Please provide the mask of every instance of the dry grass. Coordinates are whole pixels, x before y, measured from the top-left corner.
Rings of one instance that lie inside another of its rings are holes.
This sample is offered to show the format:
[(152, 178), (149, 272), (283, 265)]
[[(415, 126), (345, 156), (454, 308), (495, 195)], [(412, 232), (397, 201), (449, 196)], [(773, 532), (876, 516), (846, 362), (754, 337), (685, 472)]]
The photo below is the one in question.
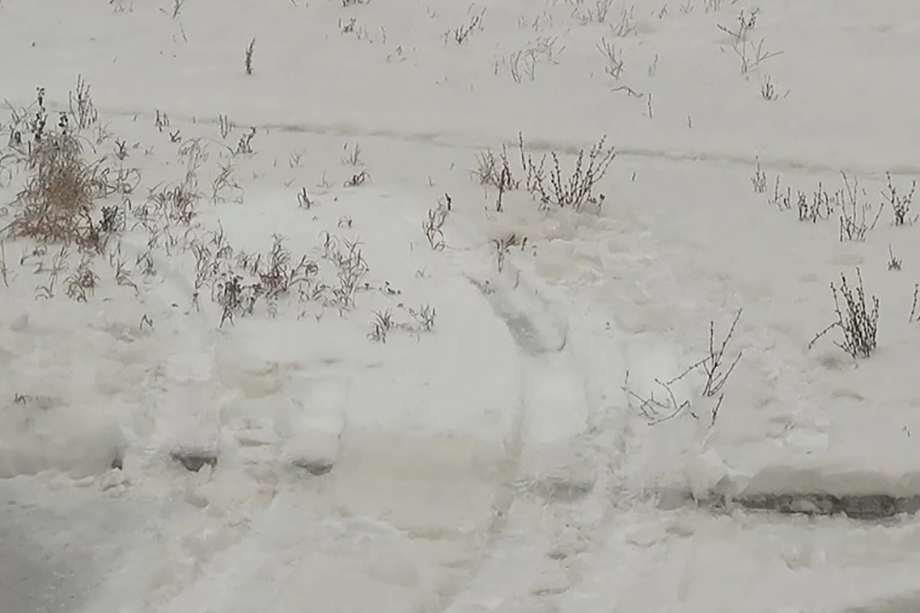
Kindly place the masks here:
[(90, 216), (93, 202), (109, 191), (98, 163), (89, 163), (84, 159), (82, 142), (79, 137), (68, 129), (65, 123), (59, 131), (47, 133), (31, 147), (26, 162), (31, 174), (15, 200), (19, 208), (7, 229), (11, 236), (31, 238), (46, 243), (76, 244), (82, 247), (99, 247), (100, 232)]

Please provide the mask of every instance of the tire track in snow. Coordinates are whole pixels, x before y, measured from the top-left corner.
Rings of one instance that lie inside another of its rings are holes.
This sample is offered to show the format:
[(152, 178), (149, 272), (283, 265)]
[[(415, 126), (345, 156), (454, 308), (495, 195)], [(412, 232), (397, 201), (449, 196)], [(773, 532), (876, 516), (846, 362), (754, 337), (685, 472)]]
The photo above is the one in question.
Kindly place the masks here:
[[(177, 316), (170, 342), (180, 341), (181, 351), (170, 350), (171, 357), (192, 356), (198, 359), (189, 359), (184, 362), (185, 367), (195, 364), (202, 366), (206, 363), (209, 367), (206, 373), (200, 373), (196, 381), (194, 375), (182, 382), (191, 389), (202, 391), (208, 388), (208, 379), (200, 379), (206, 374), (213, 375), (217, 368), (217, 355), (213, 335), (219, 324), (197, 308), (184, 309), (180, 306), (194, 295), (195, 289), (170, 260), (171, 256), (163, 257), (155, 253), (150, 253), (156, 272), (157, 282), (147, 282), (138, 292), (138, 297), (145, 306), (150, 304), (154, 319), (160, 315)], [(207, 441), (191, 439), (184, 441), (160, 441), (160, 447), (155, 443), (136, 450), (150, 460), (154, 456), (164, 460), (164, 453), (179, 451), (179, 448), (166, 448), (161, 445), (172, 445), (196, 452), (216, 452), (219, 421), (213, 424), (214, 440)], [(149, 252), (128, 237), (123, 237), (120, 248), (126, 247), (132, 257), (139, 259)], [(199, 430), (200, 424), (189, 424), (189, 431)], [(181, 363), (176, 366), (174, 374), (179, 374)], [(190, 412), (180, 408), (180, 412), (188, 416)], [(170, 385), (162, 388), (169, 392)], [(209, 416), (217, 419), (217, 414)]]
[[(548, 298), (549, 289), (508, 261), (503, 275), (481, 269), (466, 272), (516, 339), (521, 351), (526, 386), (515, 494), (500, 525), (496, 525), (482, 563), (466, 588), (457, 592), (441, 611), (452, 613), (499, 610), (511, 613), (555, 610), (554, 599), (579, 583), (582, 578), (574, 560), (593, 547), (594, 536), (614, 519), (616, 513), (608, 498), (615, 461), (595, 463), (610, 457), (609, 440), (596, 438), (590, 431), (604, 397), (580, 362), (596, 356), (580, 356), (572, 345), (570, 321), (558, 297)], [(615, 444), (612, 453), (616, 455), (621, 445)]]
[[(260, 569), (254, 566), (259, 558), (259, 541), (280, 536), (297, 536), (301, 533), (288, 532), (282, 526), (294, 523), (289, 520), (282, 522), (273, 521), (273, 517), (279, 513), (279, 508), (292, 513), (292, 518), (309, 520), (313, 518), (299, 516), (296, 510), (286, 509), (293, 499), (306, 494), (299, 489), (286, 490), (282, 492), (284, 500), (263, 501), (248, 511), (248, 520), (244, 525), (234, 526), (223, 550), (199, 562), (208, 575), (200, 580), (193, 577), (174, 576), (170, 578), (169, 590), (176, 593), (176, 599), (168, 598), (169, 610), (181, 610), (185, 603), (193, 601), (210, 588), (223, 586), (229, 594), (234, 592), (239, 583), (259, 579)], [(488, 522), (489, 529), (481, 545), (482, 557), (486, 554), (490, 541), (501, 531), (513, 498), (513, 491), (521, 445), (521, 407), (518, 408), (506, 450), (508, 458), (500, 462), (494, 475), (495, 514), (485, 517), (484, 525)], [(193, 289), (189, 281), (182, 273), (182, 266), (163, 254), (155, 261), (161, 274), (149, 291), (156, 297), (151, 302), (163, 302), (168, 312), (171, 308), (170, 304), (188, 301)], [(198, 347), (214, 358), (211, 340), (218, 323), (202, 313), (197, 315), (189, 335), (180, 340), (183, 346)], [(315, 562), (318, 558), (315, 551), (303, 551), (302, 556), (276, 568), (278, 592), (284, 592), (284, 598), (289, 598), (290, 587), (303, 582), (297, 575), (302, 572), (303, 560)], [(454, 569), (452, 583), (462, 589), (464, 576), (475, 572), (475, 565), (464, 563)], [(229, 561), (240, 556), (245, 561), (240, 568), (225, 576), (220, 573)], [(142, 244), (125, 244), (126, 251), (137, 256), (144, 251)], [(268, 602), (263, 602), (261, 606), (270, 607), (281, 606), (283, 598), (279, 597)], [(419, 542), (438, 540), (438, 535), (425, 533), (419, 537)], [(265, 592), (255, 589), (243, 596), (254, 598), (264, 596)], [(416, 228), (416, 217), (405, 217), (412, 230)], [(176, 539), (175, 531), (167, 527), (165, 538)], [(483, 299), (482, 308), (490, 318), (488, 303)], [(452, 593), (442, 593), (442, 601), (452, 599)], [(310, 544), (306, 540), (297, 542), (297, 546), (306, 546)], [(336, 473), (341, 476), (341, 471), (346, 468), (344, 462)], [(140, 566), (139, 561), (133, 560), (132, 568)], [(396, 576), (398, 581), (399, 571), (390, 571)], [(147, 558), (141, 557), (141, 562), (154, 554), (149, 553)], [(346, 473), (346, 479), (355, 477)], [(220, 582), (233, 579), (224, 585)], [(440, 453), (432, 447), (431, 452)], [(475, 296), (476, 292), (471, 289), (471, 294)], [(157, 485), (153, 482), (148, 489)], [(391, 445), (395, 450), (400, 447)], [(229, 555), (223, 556), (225, 550)], [(442, 584), (437, 587), (443, 589)]]
[[(696, 149), (674, 149), (649, 147), (633, 144), (622, 146), (613, 143), (620, 157), (644, 158), (682, 163), (732, 164), (752, 168), (759, 162), (762, 169), (789, 172), (835, 173), (842, 171), (874, 179), (884, 178), (886, 172), (896, 177), (908, 177), (920, 175), (920, 166), (906, 161), (882, 167), (858, 163), (834, 164), (808, 157), (743, 151), (730, 151), (704, 147)], [(259, 130), (276, 131), (323, 136), (380, 138), (387, 140), (475, 152), (506, 145), (513, 148), (518, 144), (515, 138), (503, 143), (483, 137), (469, 137), (465, 133), (442, 130), (434, 131), (415, 131), (359, 124), (343, 121), (313, 123), (257, 122), (246, 124)], [(547, 154), (554, 152), (575, 155), (591, 143), (534, 138), (527, 141), (527, 148), (532, 151)], [(100, 107), (101, 112), (111, 117), (154, 118), (154, 113), (148, 110), (109, 109)], [(219, 120), (175, 114), (171, 119), (190, 123), (218, 126)], [(65, 106), (49, 104), (49, 109), (65, 111)]]

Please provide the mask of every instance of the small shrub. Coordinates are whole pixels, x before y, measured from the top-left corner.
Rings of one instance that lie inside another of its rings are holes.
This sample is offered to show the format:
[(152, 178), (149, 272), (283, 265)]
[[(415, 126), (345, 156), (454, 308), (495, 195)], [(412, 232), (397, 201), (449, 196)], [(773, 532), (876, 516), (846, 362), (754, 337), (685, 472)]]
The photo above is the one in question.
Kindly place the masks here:
[(884, 207), (884, 203), (879, 206), (874, 217), (870, 220), (868, 216), (871, 212), (871, 205), (861, 202), (859, 197), (860, 192), (857, 178), (851, 183), (846, 174), (842, 173), (844, 184), (844, 190), (839, 194), (838, 205), (840, 212), (840, 227), (839, 238), (841, 242), (853, 241), (860, 242), (865, 240), (869, 231), (875, 228)]
[(877, 347), (877, 328), (879, 313), (879, 299), (873, 295), (871, 310), (867, 303), (860, 270), (856, 270), (858, 286), (854, 288), (850, 287), (845, 275), (841, 272), (841, 283), (839, 289), (832, 282), (830, 286), (834, 299), (837, 320), (816, 335), (809, 345), (810, 349), (818, 339), (834, 329), (839, 329), (843, 336), (843, 341), (834, 343), (854, 358), (869, 358)]
[(886, 203), (891, 207), (893, 214), (893, 222), (895, 226), (902, 226), (913, 223), (917, 217), (911, 214), (912, 199), (916, 189), (916, 180), (912, 181), (910, 190), (906, 193), (900, 192), (894, 184), (890, 173), (886, 173), (887, 181), (887, 185), (886, 190), (881, 193)]
[(491, 151), (483, 152), (477, 155), (478, 167), (472, 173), (481, 185), (495, 187), (497, 191), (496, 210), (500, 213), (503, 209), (503, 199), (506, 192), (515, 190), (520, 187), (520, 180), (516, 179), (512, 173), (506, 149), (504, 146), (501, 153), (498, 157)]
[(76, 90), (69, 92), (69, 108), (70, 114), (78, 130), (83, 130), (89, 128), (98, 121), (98, 113), (96, 109), (90, 91), (91, 89), (80, 74), (77, 79)]
[(626, 373), (626, 381), (622, 389), (627, 395), (627, 401), (631, 407), (633, 400), (639, 401), (639, 410), (652, 426), (673, 419), (686, 410), (693, 419), (701, 419), (690, 400), (678, 401), (673, 390), (674, 384), (695, 372), (702, 371), (706, 378), (706, 382), (701, 394), (704, 399), (715, 399), (709, 409), (709, 427), (715, 426), (725, 396), (724, 387), (744, 353), (740, 351), (731, 360), (727, 359), (726, 350), (733, 337), (743, 311), (738, 310), (726, 334), (720, 342), (716, 342), (715, 321), (710, 321), (708, 349), (707, 355), (670, 380), (664, 381), (656, 378), (655, 382), (665, 393), (656, 397), (653, 392), (644, 397), (629, 389), (629, 372)]
[(588, 203), (600, 206), (605, 196), (601, 194), (595, 198), (593, 191), (597, 183), (603, 178), (616, 155), (614, 148), (605, 148), (605, 139), (601, 138), (586, 154), (585, 150), (580, 150), (576, 158), (575, 167), (567, 178), (563, 176), (558, 154), (552, 152), (553, 166), (549, 175), (550, 186), (548, 190), (542, 183), (539, 187), (541, 203), (545, 205), (552, 204), (563, 208), (567, 207), (579, 211)]

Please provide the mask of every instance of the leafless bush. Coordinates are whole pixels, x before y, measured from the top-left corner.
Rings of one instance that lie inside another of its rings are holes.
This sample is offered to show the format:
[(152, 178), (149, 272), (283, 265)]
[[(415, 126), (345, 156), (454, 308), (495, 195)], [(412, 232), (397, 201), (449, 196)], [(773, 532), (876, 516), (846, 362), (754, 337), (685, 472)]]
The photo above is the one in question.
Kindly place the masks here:
[(843, 336), (843, 341), (834, 343), (854, 358), (868, 358), (877, 349), (877, 328), (879, 313), (879, 299), (873, 295), (871, 310), (867, 304), (861, 273), (857, 268), (858, 287), (850, 288), (845, 275), (841, 272), (841, 284), (838, 289), (832, 282), (830, 286), (834, 299), (837, 320), (816, 335), (809, 344), (809, 349), (822, 337), (832, 330), (839, 329)]
[(822, 182), (819, 182), (815, 191), (813, 191), (810, 200), (804, 192), (799, 192), (797, 204), (799, 220), (815, 223), (820, 220), (830, 218), (837, 203), (841, 198), (842, 190), (832, 197), (825, 189)]
[(161, 12), (170, 16), (174, 20), (178, 18), (181, 12), (183, 6), (186, 0), (173, 0), (172, 5), (168, 11), (165, 9), (160, 9)]
[(353, 143), (350, 148), (347, 143), (344, 148), (345, 152), (341, 159), (343, 164), (355, 167), (364, 165), (362, 158), (362, 149), (358, 143)]
[(587, 151), (583, 149), (578, 152), (575, 162), (575, 167), (567, 177), (563, 176), (559, 155), (555, 152), (551, 153), (553, 164), (549, 172), (549, 185), (543, 180), (542, 165), (538, 168), (529, 159), (527, 163), (529, 177), (533, 177), (532, 194), (538, 197), (542, 207), (556, 206), (581, 211), (585, 205), (590, 204), (600, 209), (605, 198), (604, 194), (594, 195), (594, 188), (605, 175), (616, 154), (615, 148), (606, 146), (606, 138), (602, 137), (598, 142)]
[(464, 44), (474, 32), (483, 30), (483, 19), (485, 12), (483, 8), (480, 12), (471, 16), (468, 22), (458, 27), (448, 30), (443, 36), (445, 45), (452, 41), (458, 45)]
[(771, 52), (764, 49), (765, 40), (762, 38), (756, 43), (749, 41), (745, 41), (740, 44), (733, 44), (731, 48), (739, 60), (741, 74), (746, 74), (758, 68), (762, 63), (768, 59), (781, 55), (783, 51)]
[(343, 183), (343, 186), (347, 188), (358, 187), (365, 184), (371, 177), (366, 169), (363, 169), (357, 173), (353, 174), (350, 178)]
[(218, 116), (218, 122), (219, 132), (222, 139), (226, 139), (232, 130), (233, 125), (228, 116), (229, 115), (222, 114)]
[(36, 295), (36, 299), (42, 299), (49, 300), (54, 297), (55, 284), (57, 280), (57, 276), (52, 274), (46, 284), (39, 284), (35, 289)]
[(127, 142), (123, 140), (115, 139), (115, 155), (120, 161), (124, 161), (128, 156), (127, 146)]
[(109, 0), (109, 3), (112, 8), (114, 13), (133, 12), (133, 4), (125, 4), (125, 0)]
[(730, 27), (718, 25), (718, 29), (729, 36), (731, 48), (739, 60), (741, 75), (756, 69), (767, 59), (780, 55), (783, 52), (769, 52), (764, 49), (764, 39), (762, 38), (756, 43), (749, 38), (757, 23), (758, 9), (754, 10), (746, 14), (743, 10), (739, 13), (736, 26)]
[(883, 199), (891, 208), (893, 212), (893, 222), (895, 226), (902, 226), (914, 223), (918, 216), (911, 214), (912, 199), (916, 189), (916, 180), (912, 180), (910, 191), (905, 194), (901, 192), (894, 185), (890, 172), (886, 173), (887, 181), (887, 185), (886, 190), (882, 192)]
[(243, 203), (243, 190), (233, 177), (235, 170), (231, 162), (227, 161), (219, 166), (218, 172), (211, 184), (211, 201), (216, 204), (227, 201), (223, 194), (229, 190), (237, 195), (233, 199), (234, 203)]
[(155, 109), (155, 126), (160, 133), (169, 128), (170, 125), (170, 121), (167, 113), (158, 109)]
[(500, 169), (499, 167), (500, 159), (494, 152), (488, 150), (477, 154), (477, 168), (470, 173), (478, 180), (480, 185), (487, 186), (493, 186), (497, 185), (499, 181)]
[(625, 37), (636, 34), (638, 30), (637, 23), (634, 16), (634, 6), (624, 7), (621, 13), (620, 18), (617, 22), (610, 25), (610, 30), (613, 35), (617, 37)]
[(254, 47), (256, 39), (254, 37), (248, 45), (245, 50), (244, 66), (246, 75), (253, 75), (253, 63)]
[(507, 158), (503, 154), (502, 165), (496, 186), (497, 188), (496, 211), (503, 212), (503, 204), (504, 194), (508, 191), (519, 189), (520, 181), (514, 178), (511, 172)]
[(858, 179), (854, 179), (852, 184), (846, 174), (842, 173), (844, 184), (844, 189), (840, 194), (840, 200), (838, 204), (840, 215), (840, 227), (839, 238), (840, 242), (853, 241), (864, 241), (869, 231), (875, 228), (885, 204), (879, 206), (874, 217), (870, 220), (868, 216), (871, 212), (871, 205), (860, 202), (860, 193)]
[(109, 260), (110, 266), (114, 269), (115, 273), (114, 277), (117, 285), (131, 287), (137, 292), (138, 288), (132, 277), (131, 272), (128, 268), (127, 261), (119, 258), (119, 253), (114, 254), (109, 254)]
[(780, 99), (785, 98), (789, 95), (789, 90), (782, 94), (778, 91), (775, 84), (770, 76), (767, 75), (762, 78), (760, 93), (762, 98), (767, 101), (776, 101)]
[[(515, 83), (521, 83), (523, 79), (522, 75), (526, 73), (531, 81), (535, 79), (536, 69), (536, 57), (533, 53), (529, 53), (527, 49), (521, 49), (510, 54), (507, 59), (510, 74)], [(522, 70), (522, 61), (523, 63), (523, 73)]]
[(767, 186), (767, 178), (762, 168), (758, 157), (756, 161), (756, 166), (754, 175), (751, 178), (753, 189), (755, 193), (765, 193)]
[(273, 237), (273, 244), (267, 256), (264, 267), (260, 265), (262, 259), (257, 259), (254, 270), (259, 279), (262, 294), (269, 300), (273, 300), (290, 293), (297, 286), (308, 281), (318, 270), (316, 263), (303, 256), (297, 263), (292, 265), (292, 258), (290, 253), (284, 245), (284, 238), (276, 233)]
[(5, 287), (9, 288), (9, 272), (7, 263), (6, 259), (5, 244), (0, 240), (0, 279)]
[(356, 18), (352, 17), (346, 21), (339, 19), (338, 24), (341, 34), (352, 34), (359, 40), (368, 41), (372, 42), (369, 32), (365, 26), (359, 25)]
[(77, 77), (77, 83), (74, 91), (69, 92), (69, 111), (77, 129), (82, 130), (89, 128), (98, 121), (98, 115), (91, 96), (90, 88), (81, 75)]
[(497, 74), (502, 63), (507, 65), (510, 75), (515, 83), (521, 83), (525, 75), (529, 81), (535, 81), (538, 65), (555, 65), (559, 63), (559, 55), (564, 51), (565, 46), (557, 47), (558, 37), (538, 37), (535, 41), (531, 41), (525, 48), (510, 53), (507, 58), (503, 57), (496, 63), (493, 71)]
[(101, 232), (108, 233), (114, 233), (123, 230), (125, 226), (125, 214), (123, 209), (117, 206), (103, 206), (101, 209), (101, 219), (99, 223), (99, 228)]
[(524, 186), (528, 193), (535, 197), (542, 190), (545, 179), (545, 167), (546, 155), (541, 156), (539, 163), (535, 163), (533, 155), (529, 153), (526, 149), (522, 133), (518, 133), (518, 142), (522, 172), (524, 173)]
[(291, 169), (300, 168), (302, 167), (302, 161), (305, 151), (301, 150), (295, 150), (289, 153), (288, 164)]
[(655, 393), (651, 392), (645, 396), (638, 394), (631, 389), (629, 382), (630, 373), (627, 371), (622, 389), (626, 395), (628, 407), (633, 410), (633, 402), (637, 401), (639, 405), (636, 410), (648, 421), (649, 425), (656, 425), (672, 419), (684, 411), (690, 409), (692, 405), (690, 400), (686, 399), (681, 402), (678, 401), (671, 385), (656, 378), (655, 382), (664, 393), (656, 397)]
[(310, 197), (306, 187), (302, 187), (300, 192), (298, 192), (297, 197), (298, 207), (300, 208), (309, 210), (313, 206), (313, 201)]
[(743, 9), (737, 17), (737, 24), (733, 27), (728, 27), (721, 24), (717, 25), (718, 29), (729, 36), (734, 44), (740, 44), (748, 41), (750, 34), (756, 26), (759, 9), (755, 9), (746, 14)]
[(896, 257), (890, 244), (888, 251), (889, 252), (888, 269), (890, 271), (900, 271), (902, 268), (902, 259)]
[(502, 272), (504, 267), (504, 263), (507, 255), (511, 247), (520, 246), (522, 250), (526, 245), (527, 237), (519, 237), (515, 232), (491, 241), (496, 255), (496, 263), (498, 272)]
[(577, 18), (584, 23), (606, 23), (613, 0), (594, 0), (593, 6), (585, 7), (583, 0), (579, 0), (573, 14)]
[(259, 296), (258, 284), (254, 283), (243, 285), (243, 276), (236, 274), (226, 274), (216, 285), (215, 299), (222, 310), (221, 318), (219, 326), (221, 327), (228, 322), (232, 323), (236, 315), (247, 315), (252, 313)]
[(622, 56), (622, 52), (617, 50), (615, 45), (605, 37), (602, 37), (601, 42), (597, 44), (597, 48), (606, 61), (605, 72), (616, 81), (619, 81), (623, 72), (624, 64)]
[(160, 188), (159, 186), (152, 188), (149, 197), (150, 201), (161, 211), (169, 221), (187, 225), (196, 215), (196, 204), (200, 195), (187, 181), (172, 186)]
[(431, 249), (436, 250), (443, 250), (445, 246), (443, 231), (443, 227), (446, 220), (451, 209), (452, 200), (449, 194), (445, 194), (445, 201), (439, 202), (437, 208), (429, 209), (426, 220), (422, 222), (422, 228)]
[(739, 352), (732, 361), (727, 362), (725, 356), (726, 349), (734, 334), (738, 322), (742, 314), (740, 309), (735, 316), (727, 333), (720, 343), (715, 342), (715, 323), (711, 321), (709, 328), (708, 354), (690, 369), (702, 368), (706, 376), (706, 381), (703, 392), (704, 397), (712, 397), (719, 394), (742, 356), (744, 352)]
[(361, 287), (362, 280), (370, 270), (365, 260), (359, 243), (325, 233), (322, 258), (332, 263), (336, 270), (337, 285), (321, 288), (330, 294), (326, 302), (343, 310), (354, 306), (356, 294)]
[(221, 326), (239, 316), (251, 315), (260, 301), (266, 302), (270, 314), (275, 314), (278, 302), (282, 297), (291, 295), (297, 287), (314, 285), (315, 276), (318, 272), (318, 265), (306, 256), (294, 261), (281, 235), (274, 235), (272, 246), (266, 254), (255, 254), (242, 251), (236, 252), (227, 241), (221, 230), (210, 233), (210, 239), (206, 241), (196, 239), (188, 246), (196, 261), (195, 293), (192, 298), (193, 304), (198, 305), (198, 297), (205, 286), (210, 285), (212, 298), (222, 308)]
[[(704, 0), (704, 11), (707, 13), (712, 12), (716, 12), (720, 11), (725, 0)], [(737, 4), (738, 0), (728, 0), (728, 4), (733, 5)]]
[(560, 56), (566, 49), (565, 45), (557, 46), (558, 41), (558, 37), (550, 36), (541, 36), (529, 42), (529, 47), (539, 59), (541, 63), (546, 64), (557, 65), (560, 60)]
[(490, 150), (477, 155), (478, 166), (472, 175), (477, 178), (481, 185), (495, 187), (498, 193), (497, 195), (496, 210), (500, 212), (503, 210), (503, 197), (506, 192), (515, 190), (520, 187), (520, 181), (515, 178), (511, 170), (506, 148), (503, 145), (501, 154), (497, 156)]
[(436, 309), (427, 304), (422, 304), (417, 310), (400, 304), (399, 306), (407, 311), (414, 321), (414, 331), (419, 332), (431, 332), (434, 328), (436, 316)]
[(920, 304), (920, 284), (915, 283), (913, 291), (913, 296), (911, 310), (909, 315), (908, 322), (911, 323), (918, 320), (917, 315), (918, 304)]
[(140, 269), (140, 273), (145, 277), (152, 277), (157, 274), (156, 267), (151, 250), (149, 249), (142, 254), (138, 254), (135, 261), (135, 268)]
[(689, 367), (677, 376), (667, 381), (655, 380), (665, 393), (663, 397), (656, 398), (653, 393), (646, 397), (642, 397), (630, 390), (628, 383), (629, 372), (623, 388), (629, 400), (638, 400), (640, 404), (639, 409), (643, 416), (653, 425), (672, 419), (685, 410), (695, 419), (699, 419), (699, 415), (692, 410), (692, 404), (690, 400), (678, 402), (673, 391), (674, 384), (696, 371), (701, 371), (705, 376), (705, 384), (701, 395), (705, 398), (717, 398), (709, 411), (710, 427), (715, 424), (725, 396), (723, 388), (743, 355), (740, 350), (731, 360), (726, 355), (726, 350), (733, 337), (743, 311), (739, 310), (736, 314), (727, 333), (721, 341), (716, 342), (715, 323), (710, 320), (708, 350), (706, 356)]
[(250, 155), (253, 153), (252, 142), (256, 133), (256, 127), (252, 127), (241, 136), (234, 154), (238, 155)]

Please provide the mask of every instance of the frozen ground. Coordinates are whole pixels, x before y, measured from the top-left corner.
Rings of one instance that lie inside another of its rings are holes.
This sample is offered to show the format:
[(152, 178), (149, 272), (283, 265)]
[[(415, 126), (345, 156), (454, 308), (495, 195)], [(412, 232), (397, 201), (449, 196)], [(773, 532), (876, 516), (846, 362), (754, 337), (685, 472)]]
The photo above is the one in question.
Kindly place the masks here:
[[(101, 613), (480, 612), (896, 613), (920, 610), (920, 446), (920, 398), (914, 388), (919, 330), (915, 267), (920, 261), (909, 198), (918, 166), (912, 59), (920, 53), (920, 7), (910, 0), (749, 2), (739, 0), (499, 2), (287, 0), (71, 1), (0, 0), (0, 57), (4, 57), (0, 228), (17, 219), (16, 195), (31, 175), (22, 157), (41, 86), (52, 131), (74, 92), (82, 76), (99, 116), (83, 114), (84, 155), (129, 182), (132, 191), (96, 202), (118, 213), (101, 254), (2, 234), (0, 270), (0, 611)], [(604, 137), (619, 153), (594, 192), (606, 196), (600, 208), (541, 207), (523, 187), (499, 196), (473, 176), (483, 156), (507, 146), (511, 173), (522, 181), (518, 133), (533, 159), (556, 152), (567, 177), (578, 153)], [(878, 347), (869, 358), (850, 358), (837, 328), (811, 341), (836, 318), (830, 283), (856, 285), (858, 269), (868, 298), (879, 297)], [(289, 291), (228, 308), (228, 286), (238, 274), (244, 303), (253, 284), (269, 287), (273, 250)], [(726, 338), (723, 387), (708, 395), (703, 368), (687, 369), (709, 355), (710, 323), (716, 347)], [(896, 225), (887, 172), (907, 223)], [(426, 235), (425, 222), (442, 216), (443, 227)], [(245, 50), (252, 40), (252, 75), (244, 71)]]

